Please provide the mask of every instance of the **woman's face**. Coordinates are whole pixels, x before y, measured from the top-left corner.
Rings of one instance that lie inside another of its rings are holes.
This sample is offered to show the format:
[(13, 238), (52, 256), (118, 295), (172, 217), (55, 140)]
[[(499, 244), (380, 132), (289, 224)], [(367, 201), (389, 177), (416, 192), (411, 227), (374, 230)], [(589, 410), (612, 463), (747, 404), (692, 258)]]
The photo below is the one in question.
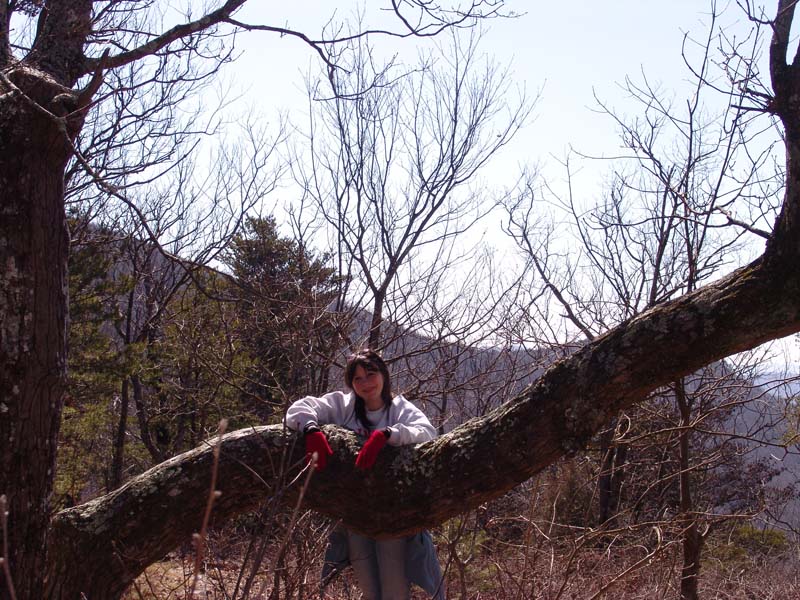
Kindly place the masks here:
[(367, 409), (372, 410), (377, 410), (383, 407), (383, 400), (381, 394), (383, 388), (384, 382), (382, 374), (378, 371), (367, 370), (363, 366), (357, 365), (353, 373), (352, 386), (356, 394), (364, 400)]

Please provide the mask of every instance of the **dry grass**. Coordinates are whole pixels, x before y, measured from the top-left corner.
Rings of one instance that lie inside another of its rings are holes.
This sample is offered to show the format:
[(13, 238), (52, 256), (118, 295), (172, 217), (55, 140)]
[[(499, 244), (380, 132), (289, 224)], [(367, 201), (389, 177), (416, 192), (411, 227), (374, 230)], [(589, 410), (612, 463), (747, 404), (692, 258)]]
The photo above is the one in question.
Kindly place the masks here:
[[(556, 521), (559, 494), (547, 497), (548, 486), (530, 486), (502, 497), (476, 511), (455, 518), (434, 532), (450, 600), (651, 600), (679, 598), (682, 561), (681, 520), (638, 523), (620, 518), (621, 527), (593, 529)], [(309, 511), (295, 510), (289, 513), (273, 507), (258, 514), (244, 515), (225, 529), (207, 534), (201, 569), (192, 594), (196, 554), (189, 546), (147, 569), (126, 594), (125, 600), (279, 600), (320, 598), (319, 573), (331, 523)], [(719, 521), (704, 543), (698, 593), (703, 600), (800, 600), (800, 544), (796, 538), (780, 532), (761, 529), (740, 518)], [(330, 600), (358, 600), (361, 596), (348, 570), (329, 586), (324, 597)], [(428, 596), (414, 588), (412, 598), (422, 600)]]
[[(527, 545), (484, 539), (469, 547), (440, 544), (440, 561), (449, 567), (447, 579), (450, 600), (587, 600), (598, 598), (629, 600), (675, 599), (679, 597), (681, 550), (679, 542), (664, 543), (656, 549), (640, 545), (622, 545), (618, 543), (604, 547), (576, 544), (530, 537)], [(747, 553), (722, 560), (711, 549), (701, 572), (700, 597), (704, 599), (747, 600), (787, 600), (800, 597), (800, 573), (797, 548), (793, 547), (780, 555), (765, 557)], [(126, 596), (125, 600), (189, 600), (194, 557), (176, 555), (147, 569)], [(268, 558), (264, 562), (252, 598), (319, 598), (317, 585), (321, 553), (310, 563), (293, 555), (286, 561), (285, 574), (294, 580), (273, 594), (274, 573)], [(207, 560), (192, 599), (227, 600), (232, 599), (241, 564), (241, 554), (221, 558), (212, 552)], [(361, 595), (347, 572), (329, 588), (324, 598), (332, 600), (357, 600)], [(454, 566), (452, 551), (473, 553), (461, 579)], [(428, 597), (416, 588), (412, 597), (416, 600)], [(295, 547), (308, 549), (304, 543)]]
[[(123, 596), (123, 600), (230, 600), (236, 585), (240, 565), (235, 563), (207, 564), (206, 569), (199, 578), (193, 595), (189, 596), (193, 575), (193, 560), (190, 556), (182, 559), (176, 555), (167, 560), (151, 565), (137, 580), (134, 586)], [(324, 597), (328, 600), (358, 600), (361, 596), (349, 570), (329, 586)], [(307, 574), (303, 594), (295, 596), (309, 599), (320, 598), (317, 588), (318, 569)], [(412, 600), (422, 600), (428, 598), (421, 590), (417, 589), (412, 592)], [(268, 584), (272, 579), (271, 574), (258, 579), (258, 588), (266, 580)], [(250, 598), (267, 598), (272, 589), (268, 588), (265, 596), (251, 595)], [(284, 594), (278, 598), (287, 598)]]

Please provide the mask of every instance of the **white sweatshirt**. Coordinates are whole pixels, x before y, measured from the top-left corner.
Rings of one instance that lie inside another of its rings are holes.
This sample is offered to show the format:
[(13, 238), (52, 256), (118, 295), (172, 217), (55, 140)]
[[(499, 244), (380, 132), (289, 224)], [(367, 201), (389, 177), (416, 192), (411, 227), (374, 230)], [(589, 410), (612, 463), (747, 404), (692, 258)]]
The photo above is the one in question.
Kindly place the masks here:
[(355, 415), (355, 394), (336, 391), (317, 397), (308, 396), (296, 401), (289, 407), (285, 419), (288, 428), (301, 432), (309, 425), (336, 424), (351, 430), (361, 435), (368, 436), (372, 430), (387, 428), (392, 432), (388, 440), (389, 445), (398, 446), (425, 442), (435, 438), (437, 433), (424, 413), (402, 396), (396, 396), (389, 407), (374, 411), (366, 410), (367, 419), (373, 427), (368, 432)]

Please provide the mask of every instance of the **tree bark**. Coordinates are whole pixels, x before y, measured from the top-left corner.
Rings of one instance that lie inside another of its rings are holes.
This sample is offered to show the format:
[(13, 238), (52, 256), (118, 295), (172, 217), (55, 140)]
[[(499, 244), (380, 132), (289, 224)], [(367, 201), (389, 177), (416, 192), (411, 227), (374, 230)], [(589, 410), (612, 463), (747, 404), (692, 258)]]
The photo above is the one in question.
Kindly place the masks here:
[[(64, 172), (72, 151), (71, 143), (83, 125), (87, 108), (79, 92), (71, 89), (80, 75), (74, 57), (83, 58), (82, 49), (91, 20), (92, 0), (55, 3), (40, 19), (37, 41), (26, 61), (16, 61), (7, 45), (9, 20), (0, 21), (4, 33), (0, 55), (0, 261), (0, 453), (0, 493), (8, 496), (9, 516), (8, 534), (9, 562), (18, 598), (41, 598), (51, 509), (49, 504), (55, 470), (55, 457), (66, 379), (68, 304), (68, 234), (64, 203)], [(0, 598), (9, 595), (6, 585), (1, 586)]]
[(692, 495), (691, 458), (690, 454), (691, 418), (692, 405), (690, 400), (687, 396), (683, 379), (679, 379), (674, 384), (676, 402), (678, 406), (680, 414), (679, 455), (680, 507), (681, 512), (680, 519), (683, 529), (682, 533), (683, 561), (681, 574), (680, 595), (681, 600), (698, 600), (699, 596), (698, 587), (701, 563), (700, 563), (703, 539), (700, 533)]
[(0, 447), (0, 494), (8, 495), (10, 564), (13, 572), (23, 574), (15, 583), (19, 598), (41, 598), (41, 574), (45, 567), (41, 549), (46, 545), (50, 497), (66, 372), (67, 274), (68, 239), (64, 206), (63, 172), (69, 156), (68, 145), (56, 122), (33, 105), (34, 101), (54, 112), (61, 110), (53, 98), (64, 91), (57, 84), (22, 66), (5, 74), (12, 84), (24, 90), (32, 102), (21, 102), (17, 92), (0, 93)]

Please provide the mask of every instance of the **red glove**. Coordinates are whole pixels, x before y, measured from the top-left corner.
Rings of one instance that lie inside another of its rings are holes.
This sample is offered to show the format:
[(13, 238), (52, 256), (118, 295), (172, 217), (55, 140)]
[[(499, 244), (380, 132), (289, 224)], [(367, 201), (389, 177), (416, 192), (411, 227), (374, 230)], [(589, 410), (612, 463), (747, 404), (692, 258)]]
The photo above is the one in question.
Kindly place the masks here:
[(328, 457), (333, 455), (333, 452), (324, 433), (319, 430), (306, 432), (305, 436), (306, 456), (308, 463), (312, 462), (314, 453), (317, 454), (316, 470), (321, 471), (326, 467)]
[(364, 470), (370, 469), (375, 463), (380, 450), (385, 446), (388, 440), (388, 434), (383, 430), (373, 431), (373, 432), (364, 444), (357, 456), (355, 464), (357, 468)]

